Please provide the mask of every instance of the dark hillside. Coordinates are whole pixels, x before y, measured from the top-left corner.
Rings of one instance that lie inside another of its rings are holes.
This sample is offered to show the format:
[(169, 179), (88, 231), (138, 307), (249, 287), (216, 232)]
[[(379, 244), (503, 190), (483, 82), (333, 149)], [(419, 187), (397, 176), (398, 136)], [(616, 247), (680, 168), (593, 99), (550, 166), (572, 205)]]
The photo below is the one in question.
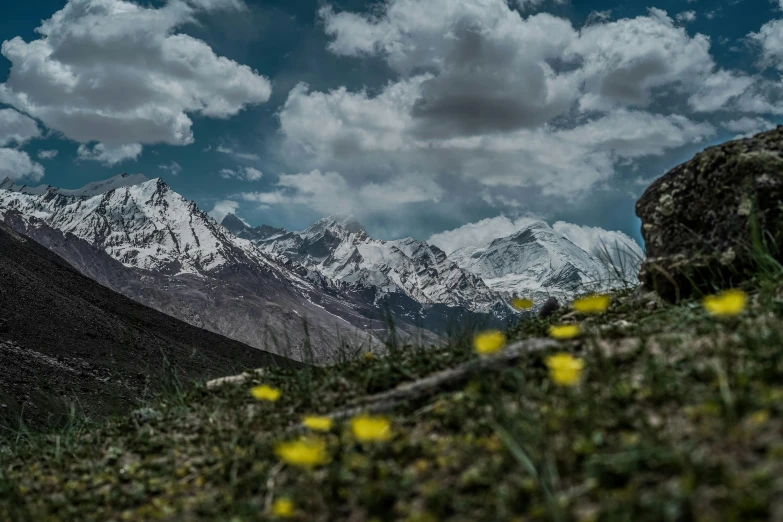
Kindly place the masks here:
[(127, 410), (166, 386), (223, 375), (248, 368), (291, 364), (288, 360), (195, 327), (137, 303), (81, 275), (57, 255), (29, 239), (0, 224), (0, 423), (16, 423), (21, 415), (27, 423), (38, 425), (56, 423), (68, 409), (67, 404), (74, 403), (88, 413), (97, 415)]

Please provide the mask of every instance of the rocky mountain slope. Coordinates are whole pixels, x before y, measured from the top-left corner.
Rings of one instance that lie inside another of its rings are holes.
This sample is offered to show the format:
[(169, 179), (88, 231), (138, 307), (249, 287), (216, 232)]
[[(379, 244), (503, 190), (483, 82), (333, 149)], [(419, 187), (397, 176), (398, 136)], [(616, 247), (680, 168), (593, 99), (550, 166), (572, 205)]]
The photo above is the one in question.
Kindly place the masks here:
[(62, 259), (32, 240), (17, 233), (0, 223), (0, 363), (3, 369), (0, 381), (0, 423), (17, 425), (21, 416), (27, 424), (41, 425), (62, 422), (68, 414), (69, 403), (96, 415), (126, 410), (177, 379), (184, 385), (192, 379), (201, 380), (237, 370), (292, 363), (288, 360), (198, 328), (141, 305), (81, 275)]
[[(193, 324), (255, 346), (299, 359), (326, 362), (380, 347), (387, 334), (384, 315), (389, 309), (396, 317), (399, 335), (405, 340), (414, 337), (436, 342), (436, 336), (417, 326), (425, 321), (443, 325), (464, 313), (446, 306), (424, 311), (423, 305), (411, 299), (377, 300), (361, 291), (345, 292), (318, 273), (292, 261), (272, 259), (246, 239), (236, 237), (159, 179), (148, 180), (142, 176), (123, 175), (73, 191), (54, 188), (32, 188), (4, 182), (0, 194), (0, 219), (63, 256), (79, 270), (111, 288), (145, 304)], [(347, 353), (335, 353), (334, 346), (346, 346)]]

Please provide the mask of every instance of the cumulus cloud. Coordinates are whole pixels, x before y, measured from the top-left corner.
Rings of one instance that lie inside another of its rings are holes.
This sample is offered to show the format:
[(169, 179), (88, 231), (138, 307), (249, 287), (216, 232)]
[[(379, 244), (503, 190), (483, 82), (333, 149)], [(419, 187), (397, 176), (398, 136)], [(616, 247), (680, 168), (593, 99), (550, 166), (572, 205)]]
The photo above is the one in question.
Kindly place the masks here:
[[(520, 9), (524, 11), (533, 9), (537, 9), (547, 2), (547, 0), (517, 0), (517, 4), (519, 5)], [(568, 3), (568, 0), (552, 0), (552, 4), (563, 5)]]
[(443, 250), (448, 254), (462, 248), (488, 245), (493, 240), (511, 235), (540, 220), (534, 217), (528, 216), (518, 217), (513, 219), (503, 215), (484, 219), (474, 223), (467, 224), (455, 229), (432, 235), (427, 241)]
[(40, 137), (41, 133), (35, 120), (13, 109), (0, 109), (0, 146), (11, 143), (22, 144), (31, 139)]
[(4, 146), (11, 145), (19, 146), (32, 139), (40, 137), (41, 133), (36, 122), (27, 116), (12, 109), (0, 109), (0, 180), (10, 177), (15, 180), (26, 178), (32, 181), (39, 181), (45, 175), (43, 166), (33, 161), (26, 152)]
[(8, 148), (0, 148), (0, 179), (4, 179), (8, 177), (14, 180), (25, 179), (32, 181), (39, 181), (44, 175), (45, 170), (43, 166), (33, 161), (26, 152)]
[[(223, 146), (221, 145), (216, 148), (217, 152), (224, 154), (226, 154), (238, 159), (248, 161), (257, 161), (261, 159), (257, 154), (251, 153), (243, 153), (235, 150), (229, 147)], [(211, 150), (211, 147), (204, 150), (207, 151)]]
[(46, 160), (55, 158), (59, 154), (59, 150), (39, 150), (37, 154), (39, 159)]
[[(304, 171), (318, 170), (337, 173), (351, 184), (388, 181), (412, 172), (443, 185), (443, 178), (452, 177), (490, 187), (530, 188), (529, 193), (574, 198), (613, 178), (620, 164), (702, 142), (715, 134), (712, 124), (698, 120), (698, 111), (717, 111), (736, 101), (755, 79), (718, 68), (710, 53), (710, 39), (702, 34), (690, 35), (664, 11), (652, 8), (645, 16), (614, 21), (599, 17), (578, 30), (567, 20), (544, 13), (523, 17), (503, 0), (387, 0), (380, 11), (369, 16), (325, 7), (320, 12), (333, 54), (352, 57), (379, 56), (398, 76), (378, 91), (351, 91), (343, 87), (320, 93), (301, 83), (292, 89), (279, 113), (283, 156), (287, 164)], [(658, 101), (677, 92), (694, 116), (663, 111), (668, 106)], [(525, 195), (489, 195), (493, 205), (506, 207), (524, 205)]]
[(685, 11), (680, 13), (676, 15), (676, 21), (683, 23), (690, 23), (696, 20), (697, 17), (696, 12), (691, 10), (692, 11)]
[(220, 175), (225, 179), (236, 179), (248, 181), (258, 181), (263, 177), (263, 173), (259, 170), (252, 167), (245, 167), (243, 168), (232, 169), (224, 168), (219, 171)]
[(189, 114), (226, 119), (249, 105), (267, 101), (271, 92), (270, 82), (246, 66), (216, 55), (207, 43), (176, 31), (183, 25), (194, 22), (200, 11), (222, 8), (236, 8), (244, 5), (235, 0), (171, 0), (158, 9), (123, 0), (69, 0), (64, 7), (35, 30), (41, 37), (26, 43), (20, 36), (4, 41), (0, 50), (11, 63), (9, 78), (0, 87), (0, 101), (22, 110), (68, 138), (84, 144), (98, 141), (110, 150), (153, 143), (184, 145), (194, 141)]
[(749, 137), (761, 132), (775, 128), (777, 125), (761, 117), (750, 118), (752, 117), (743, 117), (738, 119), (725, 121), (720, 125), (724, 128), (737, 134), (736, 138)]
[(177, 161), (173, 161), (169, 164), (160, 164), (158, 167), (162, 170), (164, 170), (175, 176), (179, 174), (183, 169), (181, 165)]
[(242, 194), (243, 200), (258, 203), (263, 209), (276, 205), (299, 205), (326, 214), (350, 211), (360, 214), (392, 208), (396, 208), (402, 205), (429, 201), (437, 202), (444, 192), (437, 184), (427, 179), (412, 177), (394, 179), (388, 182), (378, 183), (368, 183), (361, 186), (352, 185), (338, 172), (322, 172), (316, 169), (311, 172), (281, 175), (274, 191), (264, 192), (247, 192)]
[(783, 19), (771, 21), (763, 25), (758, 33), (751, 33), (748, 37), (750, 41), (759, 45), (761, 49), (761, 65), (767, 67), (774, 67), (783, 72)]
[(102, 143), (98, 143), (91, 147), (86, 145), (80, 145), (77, 150), (77, 155), (80, 160), (93, 161), (99, 162), (107, 166), (113, 166), (127, 160), (136, 160), (142, 152), (142, 145), (138, 144), (133, 144), (113, 146), (108, 146)]
[(207, 213), (212, 217), (219, 223), (224, 219), (226, 215), (231, 214), (236, 214), (237, 210), (239, 207), (239, 203), (235, 201), (231, 200), (223, 200), (217, 202), (214, 206), (212, 210)]

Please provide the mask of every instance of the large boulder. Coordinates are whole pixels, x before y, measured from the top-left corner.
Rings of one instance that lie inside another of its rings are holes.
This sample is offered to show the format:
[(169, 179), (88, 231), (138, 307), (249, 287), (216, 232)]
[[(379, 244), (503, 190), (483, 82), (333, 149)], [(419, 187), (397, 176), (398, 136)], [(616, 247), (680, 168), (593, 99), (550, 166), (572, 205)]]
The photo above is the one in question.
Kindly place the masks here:
[(654, 182), (637, 202), (636, 212), (642, 222), (642, 234), (646, 243), (647, 257), (642, 266), (640, 279), (646, 287), (657, 291), (662, 297), (673, 301), (698, 292), (710, 292), (718, 288), (736, 285), (749, 278), (757, 270), (761, 242), (769, 254), (780, 261), (783, 257), (783, 125), (774, 130), (706, 149), (688, 162), (677, 167)]

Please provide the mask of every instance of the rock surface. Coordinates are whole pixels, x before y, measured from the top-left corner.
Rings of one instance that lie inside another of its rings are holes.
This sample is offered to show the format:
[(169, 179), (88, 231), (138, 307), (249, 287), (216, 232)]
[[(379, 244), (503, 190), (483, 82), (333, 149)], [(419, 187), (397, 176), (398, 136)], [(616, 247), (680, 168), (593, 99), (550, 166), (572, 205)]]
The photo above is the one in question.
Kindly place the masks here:
[(636, 211), (642, 222), (642, 233), (647, 247), (647, 258), (643, 264), (640, 279), (647, 288), (655, 290), (665, 299), (675, 301), (697, 292), (708, 292), (735, 285), (747, 279), (756, 267), (758, 238), (765, 237), (769, 253), (779, 260), (783, 258), (783, 125), (774, 130), (707, 149), (654, 182), (637, 202)]

